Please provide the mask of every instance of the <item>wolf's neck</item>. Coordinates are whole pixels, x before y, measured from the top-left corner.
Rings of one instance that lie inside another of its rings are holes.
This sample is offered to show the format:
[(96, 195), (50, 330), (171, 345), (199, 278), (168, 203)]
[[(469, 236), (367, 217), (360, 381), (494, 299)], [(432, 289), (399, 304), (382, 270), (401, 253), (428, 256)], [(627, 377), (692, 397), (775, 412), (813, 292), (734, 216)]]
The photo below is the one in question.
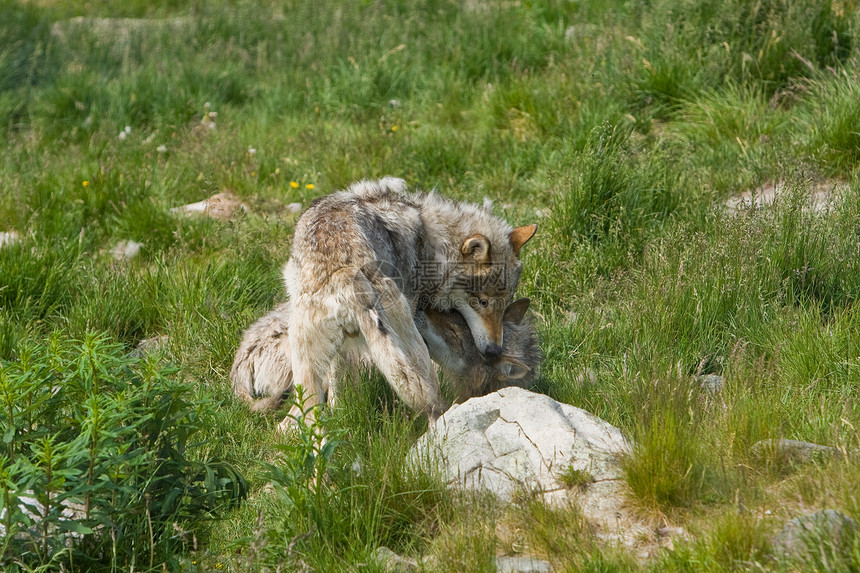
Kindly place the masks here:
[[(422, 213), (422, 219), (424, 223), (424, 244), (419, 255), (419, 270), (423, 275), (421, 283), (430, 287), (428, 294), (443, 296), (449, 295), (453, 287), (453, 279), (456, 274), (456, 267), (461, 262), (460, 247), (462, 242), (460, 238), (461, 232), (455, 220), (446, 217), (442, 213), (431, 211)], [(431, 304), (438, 308), (447, 308), (447, 304)]]

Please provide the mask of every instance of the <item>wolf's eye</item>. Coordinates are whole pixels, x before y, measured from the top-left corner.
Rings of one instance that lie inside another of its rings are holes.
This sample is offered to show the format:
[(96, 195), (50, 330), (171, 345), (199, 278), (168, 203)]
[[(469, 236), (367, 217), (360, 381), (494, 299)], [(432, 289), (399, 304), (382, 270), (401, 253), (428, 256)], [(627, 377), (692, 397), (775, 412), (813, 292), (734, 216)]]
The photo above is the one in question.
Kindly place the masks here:
[(487, 308), (489, 305), (489, 300), (485, 298), (480, 298), (478, 299), (479, 305), (483, 308)]

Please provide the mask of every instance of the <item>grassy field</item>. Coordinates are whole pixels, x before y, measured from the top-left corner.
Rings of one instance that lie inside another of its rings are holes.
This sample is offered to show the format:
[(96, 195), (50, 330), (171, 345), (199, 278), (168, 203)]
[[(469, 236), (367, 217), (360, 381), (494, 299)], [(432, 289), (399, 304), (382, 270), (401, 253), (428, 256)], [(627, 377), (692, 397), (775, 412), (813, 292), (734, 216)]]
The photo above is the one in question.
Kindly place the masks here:
[[(826, 539), (804, 563), (779, 556), (771, 541), (787, 520), (814, 509), (834, 508), (860, 521), (860, 249), (860, 4), (855, 0), (448, 1), (84, 0), (0, 0), (0, 232), (15, 232), (20, 240), (0, 247), (0, 507), (0, 568), (6, 571), (382, 571), (372, 556), (380, 545), (427, 561), (427, 571), (495, 571), (494, 556), (521, 553), (548, 559), (558, 571), (860, 571), (860, 534)], [(516, 225), (539, 223), (538, 235), (525, 249), (520, 295), (531, 297), (546, 359), (536, 389), (617, 424), (637, 446), (624, 464), (631, 508), (646, 524), (683, 527), (689, 535), (649, 554), (601, 543), (576, 509), (554, 510), (528, 497), (512, 507), (447, 491), (435, 477), (411, 473), (403, 460), (426, 424), (398, 403), (379, 376), (372, 376), (324, 418), (327, 447), (314, 426), (286, 439), (275, 432), (279, 417), (254, 414), (232, 397), (228, 373), (243, 329), (285, 297), (280, 277), (297, 215), (288, 209), (363, 178), (401, 176), (413, 187), (479, 203), (488, 196), (498, 214)], [(805, 440), (839, 448), (844, 454), (804, 464), (753, 451), (752, 444), (771, 437)], [(169, 210), (229, 189), (249, 208), (231, 221), (177, 216)], [(783, 190), (773, 206), (730, 211), (723, 206), (731, 197), (777, 182)], [(37, 524), (16, 508), (28, 490), (48, 517)], [(118, 261), (110, 251), (126, 239), (143, 243), (139, 257)], [(130, 355), (141, 340), (166, 335), (159, 352)], [(723, 375), (724, 387), (717, 395), (701, 389), (700, 375)], [(68, 521), (60, 513), (65, 498), (81, 505), (84, 517)], [(807, 207), (814, 192), (835, 189), (825, 209)]]

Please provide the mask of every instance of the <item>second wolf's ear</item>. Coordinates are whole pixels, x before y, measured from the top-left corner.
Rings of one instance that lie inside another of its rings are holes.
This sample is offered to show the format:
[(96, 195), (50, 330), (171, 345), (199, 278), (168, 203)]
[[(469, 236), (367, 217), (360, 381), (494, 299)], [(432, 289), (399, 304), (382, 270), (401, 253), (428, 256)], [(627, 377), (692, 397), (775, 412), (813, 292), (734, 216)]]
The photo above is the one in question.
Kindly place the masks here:
[(535, 224), (516, 228), (508, 235), (515, 255), (518, 256), (523, 245), (533, 237), (537, 229), (537, 225)]
[(461, 248), (461, 253), (465, 256), (472, 255), (477, 263), (486, 263), (490, 261), (490, 243), (487, 237), (481, 234), (474, 234), (465, 240)]
[(509, 380), (518, 380), (528, 375), (531, 370), (527, 365), (515, 359), (508, 357), (502, 357), (498, 363), (497, 368), (504, 379)]
[(526, 298), (521, 298), (509, 305), (505, 310), (503, 317), (503, 323), (520, 324), (522, 321), (530, 305), (530, 299)]

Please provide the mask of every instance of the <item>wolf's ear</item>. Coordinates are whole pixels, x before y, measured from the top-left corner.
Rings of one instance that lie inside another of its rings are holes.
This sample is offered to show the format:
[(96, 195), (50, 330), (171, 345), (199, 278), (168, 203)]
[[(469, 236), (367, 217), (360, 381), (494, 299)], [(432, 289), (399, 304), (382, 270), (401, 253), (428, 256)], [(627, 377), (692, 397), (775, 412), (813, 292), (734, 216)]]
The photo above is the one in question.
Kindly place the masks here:
[(465, 257), (470, 255), (474, 256), (475, 261), (479, 263), (486, 263), (490, 261), (490, 243), (487, 237), (481, 234), (474, 234), (465, 240), (461, 248), (461, 252)]
[(527, 365), (513, 358), (507, 357), (503, 357), (498, 362), (497, 367), (502, 377), (506, 380), (519, 380), (526, 376), (531, 370)]
[(508, 235), (515, 255), (518, 256), (523, 245), (533, 237), (537, 229), (537, 225), (535, 224), (516, 228)]
[(530, 305), (530, 299), (526, 298), (521, 298), (509, 305), (505, 310), (503, 317), (503, 323), (520, 324), (522, 321)]

